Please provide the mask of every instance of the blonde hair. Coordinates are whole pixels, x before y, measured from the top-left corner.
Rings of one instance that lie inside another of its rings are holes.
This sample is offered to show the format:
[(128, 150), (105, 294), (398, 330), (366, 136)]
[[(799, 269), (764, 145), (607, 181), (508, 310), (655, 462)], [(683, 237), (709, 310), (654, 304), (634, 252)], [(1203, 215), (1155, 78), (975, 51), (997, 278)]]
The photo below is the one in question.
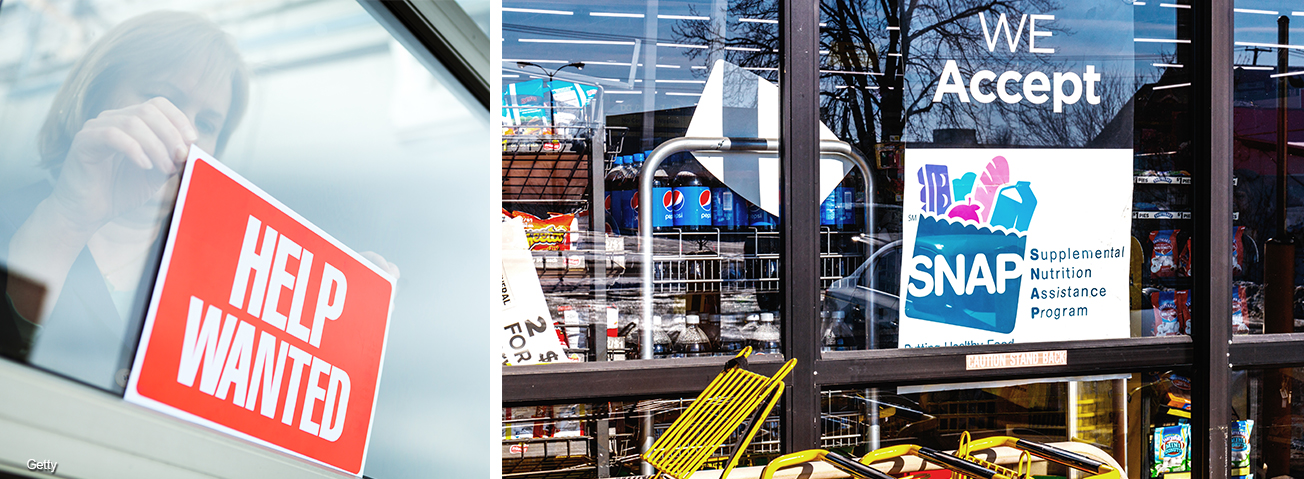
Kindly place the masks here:
[(231, 36), (222, 31), (216, 24), (197, 14), (166, 11), (159, 11), (138, 16), (121, 23), (93, 44), (71, 70), (56, 96), (38, 136), (38, 147), (42, 166), (53, 169), (61, 166), (67, 155), (73, 138), (85, 123), (109, 108), (103, 104), (109, 93), (122, 82), (134, 78), (148, 78), (186, 64), (201, 62), (204, 77), (230, 73), (232, 91), (231, 104), (217, 138), (215, 155), (220, 155), (243, 115), (248, 101), (248, 70)]

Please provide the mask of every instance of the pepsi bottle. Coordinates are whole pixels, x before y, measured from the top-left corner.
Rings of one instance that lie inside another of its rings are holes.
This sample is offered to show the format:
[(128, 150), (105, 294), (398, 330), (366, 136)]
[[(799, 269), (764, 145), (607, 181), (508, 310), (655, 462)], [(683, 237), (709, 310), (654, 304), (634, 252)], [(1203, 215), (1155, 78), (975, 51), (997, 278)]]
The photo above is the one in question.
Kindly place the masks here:
[(671, 209), (674, 213), (674, 225), (684, 231), (702, 231), (708, 229), (712, 225), (711, 202), (711, 190), (693, 170), (688, 164), (676, 176), (673, 182), (674, 194)]
[(841, 188), (839, 184), (823, 201), (820, 207), (820, 223), (821, 227), (827, 227), (833, 229), (837, 229), (842, 219), (842, 211)]
[(639, 214), (638, 210), (640, 178), (639, 176), (644, 159), (642, 152), (627, 158), (625, 167), (625, 184), (626, 198), (623, 203), (622, 218), (622, 229), (625, 234), (637, 234), (638, 228)]
[(666, 231), (674, 226), (674, 213), (672, 209), (674, 196), (671, 179), (665, 169), (659, 166), (653, 175), (652, 214), (652, 223), (653, 231)]
[(624, 156), (617, 156), (613, 161), (612, 167), (604, 179), (604, 207), (607, 220), (606, 225), (609, 233), (618, 233), (622, 224), (622, 202), (623, 192), (619, 190), (623, 173), (622, 165), (624, 160)]
[(756, 205), (748, 202), (747, 209), (747, 225), (762, 231), (771, 231), (776, 229), (778, 225), (778, 218)]
[(732, 231), (743, 225), (746, 221), (739, 221), (739, 216), (745, 216), (745, 208), (741, 213), (737, 207), (736, 196), (733, 191), (712, 176), (707, 173), (708, 184), (711, 190), (711, 202), (712, 226), (723, 231)]
[(838, 196), (837, 200), (839, 217), (837, 221), (837, 228), (843, 231), (860, 231), (864, 212), (863, 197), (858, 201), (857, 196), (863, 189), (863, 182), (858, 169), (852, 169), (849, 173), (834, 191), (834, 194)]

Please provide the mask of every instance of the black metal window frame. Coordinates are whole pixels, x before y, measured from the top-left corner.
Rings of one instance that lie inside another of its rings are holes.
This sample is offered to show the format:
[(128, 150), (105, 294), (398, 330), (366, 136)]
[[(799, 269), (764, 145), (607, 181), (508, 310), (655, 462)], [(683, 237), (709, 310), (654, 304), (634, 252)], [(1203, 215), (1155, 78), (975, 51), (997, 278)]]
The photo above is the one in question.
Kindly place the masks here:
[[(1210, 113), (1192, 121), (1194, 149), (1208, 154), (1196, 158), (1194, 169), (1194, 276), (1192, 311), (1194, 325), (1191, 337), (1159, 337), (938, 348), (819, 352), (817, 183), (814, 176), (818, 166), (818, 44), (819, 2), (780, 0), (780, 129), (782, 218), (792, 218), (782, 224), (782, 310), (784, 321), (784, 357), (798, 359), (798, 366), (788, 378), (783, 410), (782, 448), (785, 452), (819, 447), (820, 390), (840, 386), (883, 386), (1005, 380), (1178, 369), (1186, 369), (1193, 377), (1193, 430), (1209, 432), (1193, 435), (1193, 478), (1225, 479), (1230, 418), (1230, 374), (1233, 369), (1304, 366), (1304, 333), (1231, 337), (1230, 323), (1231, 264), (1225, 252), (1232, 247), (1227, 232), (1232, 226), (1232, 62), (1233, 0), (1192, 0), (1194, 58), (1190, 110)], [(547, 365), (502, 369), (503, 406), (694, 395), (720, 370), (718, 357), (656, 360)], [(1035, 368), (965, 371), (967, 354), (1042, 350), (1067, 350), (1067, 365)], [(783, 359), (761, 357), (751, 362), (756, 371), (767, 375), (777, 370)]]

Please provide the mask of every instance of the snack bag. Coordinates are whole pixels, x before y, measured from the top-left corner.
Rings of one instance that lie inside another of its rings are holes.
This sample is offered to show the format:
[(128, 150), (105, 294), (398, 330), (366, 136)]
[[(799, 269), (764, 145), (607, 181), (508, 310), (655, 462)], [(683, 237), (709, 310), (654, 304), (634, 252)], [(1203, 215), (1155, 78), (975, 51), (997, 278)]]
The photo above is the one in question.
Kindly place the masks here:
[(554, 412), (554, 418), (556, 418), (556, 429), (552, 437), (578, 437), (583, 435), (583, 422), (579, 418), (584, 415), (584, 405), (580, 404), (570, 404), (568, 405), (557, 405), (553, 406)]
[(1234, 285), (1233, 289), (1232, 308), (1233, 306), (1232, 321), (1233, 334), (1245, 334), (1249, 333), (1249, 329), (1245, 321), (1245, 313), (1247, 309), (1247, 293), (1245, 285)]
[(1192, 239), (1187, 237), (1182, 253), (1178, 259), (1179, 266), (1179, 270), (1178, 274), (1187, 277), (1192, 276)]
[[(508, 435), (507, 439), (526, 439), (535, 437), (534, 432), (535, 426), (533, 422), (524, 421), (522, 422), (513, 422), (508, 428)], [(513, 407), (509, 409), (510, 415), (508, 419), (515, 420), (532, 418), (535, 411), (535, 407), (531, 406), (525, 407)]]
[(551, 213), (547, 219), (541, 219), (529, 213), (514, 211), (511, 216), (523, 219), (527, 241), (531, 251), (563, 251), (570, 250), (570, 233), (575, 222), (575, 214), (557, 214)]
[(1250, 464), (1251, 443), (1250, 440), (1251, 434), (1254, 424), (1254, 420), (1242, 420), (1234, 422), (1230, 436), (1230, 448), (1231, 450), (1229, 460), (1231, 464), (1232, 474), (1240, 476), (1247, 475)]
[(1244, 251), (1243, 238), (1245, 226), (1233, 226), (1232, 251), (1233, 276), (1239, 276), (1243, 274), (1244, 268)]
[(1159, 291), (1151, 294), (1151, 300), (1154, 312), (1153, 321), (1148, 330), (1149, 336), (1171, 336), (1180, 335), (1182, 331), (1181, 322), (1177, 305), (1177, 296), (1175, 291)]
[(1175, 291), (1175, 303), (1177, 307), (1178, 314), (1178, 318), (1181, 324), (1184, 334), (1190, 336), (1191, 334), (1191, 325), (1190, 296), (1189, 291)]
[(1162, 230), (1151, 232), (1150, 237), (1153, 246), (1152, 251), (1150, 270), (1153, 277), (1174, 277), (1176, 270), (1175, 258), (1176, 238), (1177, 234), (1180, 230)]
[(1152, 477), (1157, 477), (1161, 474), (1173, 472), (1184, 472), (1190, 470), (1189, 457), (1189, 444), (1190, 430), (1188, 424), (1180, 424), (1174, 426), (1158, 427), (1154, 429), (1154, 462), (1152, 466)]

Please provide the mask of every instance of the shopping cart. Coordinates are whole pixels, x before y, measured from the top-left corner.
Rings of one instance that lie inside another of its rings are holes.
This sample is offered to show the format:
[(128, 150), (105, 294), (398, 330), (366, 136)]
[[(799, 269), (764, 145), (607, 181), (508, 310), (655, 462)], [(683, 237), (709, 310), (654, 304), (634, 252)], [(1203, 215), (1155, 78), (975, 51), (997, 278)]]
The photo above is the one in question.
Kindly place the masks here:
[[(866, 454), (859, 461), (838, 452), (818, 449), (807, 450), (782, 456), (769, 463), (762, 472), (761, 479), (771, 479), (779, 469), (819, 460), (826, 462), (854, 477), (865, 479), (892, 479), (889, 475), (869, 466), (874, 463), (906, 456), (916, 456), (928, 463), (938, 464), (962, 477), (969, 477), (981, 479), (1032, 479), (1031, 468), (1032, 455), (1091, 474), (1084, 479), (1120, 479), (1120, 472), (1112, 466), (1080, 454), (1044, 444), (1006, 436), (998, 436), (971, 441), (967, 431), (961, 435), (960, 446), (954, 454), (910, 444), (885, 447)], [(1010, 469), (974, 456), (971, 452), (1000, 446), (1010, 447), (1021, 451), (1017, 469)]]
[(747, 433), (734, 448), (726, 468), (719, 477), (725, 479), (738, 462), (741, 455), (763, 424), (783, 393), (784, 385), (783, 378), (795, 367), (796, 359), (788, 360), (773, 377), (767, 377), (747, 370), (747, 359), (753, 350), (748, 346), (726, 364), (725, 368), (653, 444), (641, 457), (658, 471), (652, 478), (668, 477), (686, 479), (700, 468), (747, 419), (751, 420)]

